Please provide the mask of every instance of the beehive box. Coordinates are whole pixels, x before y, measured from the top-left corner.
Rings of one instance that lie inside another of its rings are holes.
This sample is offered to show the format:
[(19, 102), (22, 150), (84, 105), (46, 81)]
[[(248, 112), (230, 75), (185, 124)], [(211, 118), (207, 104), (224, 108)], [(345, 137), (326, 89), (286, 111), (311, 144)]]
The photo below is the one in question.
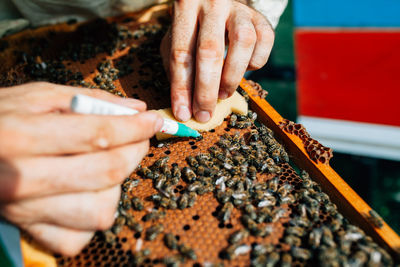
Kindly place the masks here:
[[(78, 255), (72, 258), (50, 255), (49, 262), (62, 266), (129, 266), (134, 264), (148, 266), (180, 262), (186, 266), (210, 266), (214, 264), (229, 266), (244, 266), (270, 263), (302, 266), (324, 262), (346, 260), (354, 263), (358, 260), (374, 261), (378, 253), (386, 266), (390, 264), (384, 251), (374, 245), (370, 237), (394, 257), (399, 253), (400, 239), (385, 222), (371, 220), (370, 208), (339, 176), (328, 164), (311, 159), (300, 137), (283, 130), (280, 126), (284, 120), (261, 96), (256, 84), (243, 80), (239, 86), (249, 99), (249, 108), (258, 114), (257, 122), (253, 123), (248, 117), (241, 120), (251, 122), (245, 127), (236, 127), (229, 117), (220, 127), (203, 134), (202, 140), (180, 139), (159, 143), (152, 139), (150, 151), (141, 163), (141, 167), (150, 167), (159, 159), (168, 156), (167, 170), (177, 164), (180, 170), (190, 165), (186, 157), (209, 153), (212, 146), (228, 154), (219, 140), (234, 138), (240, 141), (229, 140), (230, 145), (250, 146), (251, 134), (267, 135), (271, 143), (265, 147), (266, 151), (273, 145), (280, 149), (279, 156), (273, 157), (273, 149), (264, 156), (273, 159), (271, 166), (277, 169), (269, 171), (257, 169), (256, 179), (252, 180), (248, 171), (238, 178), (250, 188), (256, 186), (267, 195), (271, 195), (278, 201), (273, 204), (266, 204), (253, 195), (246, 203), (259, 210), (253, 221), (258, 221), (264, 203), (271, 213), (268, 218), (256, 223), (256, 229), (249, 226), (246, 208), (238, 195), (230, 196), (229, 201), (234, 203), (231, 215), (224, 218), (225, 201), (217, 193), (222, 190), (221, 177), (216, 174), (206, 179), (200, 177), (198, 168), (192, 166), (203, 184), (212, 187), (201, 191), (188, 188), (195, 183), (183, 177), (172, 188), (179, 206), (161, 204), (149, 200), (150, 196), (160, 192), (142, 170), (135, 171), (125, 182), (127, 199), (139, 198), (144, 206), (141, 211), (123, 207), (121, 212), (125, 222), (104, 233), (97, 233), (88, 246)], [(102, 87), (114, 94), (136, 98), (146, 101), (149, 109), (165, 108), (170, 105), (168, 84), (158, 51), (159, 44), (168, 21), (165, 6), (157, 6), (144, 12), (81, 25), (75, 24), (58, 25), (26, 31), (2, 41), (3, 51), (0, 57), (5, 63), (1, 68), (1, 85), (11, 85), (33, 80), (43, 80), (87, 87)], [(308, 209), (306, 215), (302, 215), (301, 207), (306, 207), (301, 195), (310, 185), (306, 174), (300, 175), (303, 169), (321, 186), (311, 183), (315, 196), (323, 197), (312, 217)], [(119, 69), (120, 77), (108, 84), (96, 83), (96, 77), (102, 72), (98, 65), (110, 60), (110, 68)], [(195, 255), (174, 249), (168, 248), (164, 243), (164, 238), (169, 232), (179, 244), (191, 248)], [(182, 194), (195, 191), (197, 197), (192, 207), (179, 209)], [(228, 240), (233, 233), (248, 228), (248, 236), (236, 245), (231, 245)], [(359, 234), (360, 238), (353, 241), (347, 253), (340, 241), (348, 233)], [(310, 244), (311, 236), (329, 230), (334, 242), (330, 244), (327, 232), (318, 246)], [(157, 224), (162, 224), (163, 231), (153, 240), (146, 240), (148, 229)], [(37, 264), (29, 244), (24, 243), (24, 256), (26, 265), (33, 263)], [(165, 212), (165, 216), (156, 220), (145, 220), (145, 216), (155, 210)], [(132, 218), (143, 227), (142, 231), (125, 226), (127, 217)], [(295, 221), (302, 216), (308, 217), (310, 224), (299, 228)], [(238, 182), (230, 186), (231, 177), (224, 182), (224, 187), (238, 190)], [(286, 188), (296, 201), (282, 201)], [(56, 76), (43, 68), (43, 62), (59, 72)], [(326, 193), (337, 206), (340, 214), (336, 210), (319, 190)], [(376, 254), (368, 254), (357, 243), (363, 243)], [(142, 255), (145, 248), (150, 250), (150, 255)], [(228, 165), (223, 164), (217, 168), (230, 169)], [(284, 149), (291, 158), (286, 162)], [(369, 237), (352, 225), (362, 228)], [(26, 52), (16, 53), (14, 47)], [(339, 219), (339, 225), (332, 226)], [(259, 255), (261, 249), (267, 250)], [(182, 260), (180, 254), (186, 255)]]

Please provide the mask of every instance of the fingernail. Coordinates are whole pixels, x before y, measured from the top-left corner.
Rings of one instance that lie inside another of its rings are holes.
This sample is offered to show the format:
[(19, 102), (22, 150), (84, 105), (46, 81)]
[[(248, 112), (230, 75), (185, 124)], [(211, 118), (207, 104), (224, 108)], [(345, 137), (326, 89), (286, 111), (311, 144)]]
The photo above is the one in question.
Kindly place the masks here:
[(200, 122), (204, 122), (202, 123), (209, 121), (211, 116), (210, 113), (211, 112), (205, 111), (198, 111), (196, 114), (196, 119)]
[(177, 119), (181, 121), (188, 121), (191, 117), (190, 111), (188, 107), (181, 105), (183, 106), (179, 106), (176, 113)]
[(154, 130), (157, 132), (161, 129), (164, 123), (164, 119), (161, 116), (157, 115), (157, 117), (158, 117), (156, 121)]
[(220, 90), (219, 93), (219, 99), (223, 99), (221, 100), (228, 98), (228, 93), (224, 90)]

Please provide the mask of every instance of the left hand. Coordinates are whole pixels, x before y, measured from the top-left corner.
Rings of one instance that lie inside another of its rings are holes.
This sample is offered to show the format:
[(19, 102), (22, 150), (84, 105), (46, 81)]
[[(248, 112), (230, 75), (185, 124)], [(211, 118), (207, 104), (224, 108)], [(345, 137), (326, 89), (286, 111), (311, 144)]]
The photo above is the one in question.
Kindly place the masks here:
[[(246, 70), (260, 69), (267, 61), (274, 42), (274, 32), (270, 24), (264, 16), (252, 8), (233, 0), (175, 0), (174, 5), (174, 10), (172, 26), (163, 39), (161, 46), (161, 52), (166, 70), (169, 74), (171, 83), (171, 98), (173, 115), (179, 120), (184, 121), (189, 120), (193, 114), (196, 120), (200, 122), (207, 122), (212, 116), (218, 99), (225, 99), (231, 96), (239, 84)], [(225, 38), (227, 36), (228, 48), (227, 56), (224, 62)]]

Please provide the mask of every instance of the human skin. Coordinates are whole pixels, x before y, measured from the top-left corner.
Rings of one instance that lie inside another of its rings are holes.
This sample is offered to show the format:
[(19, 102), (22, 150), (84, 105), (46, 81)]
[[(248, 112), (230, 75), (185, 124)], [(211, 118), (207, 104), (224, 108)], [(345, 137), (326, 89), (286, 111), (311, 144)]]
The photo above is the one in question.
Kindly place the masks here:
[[(270, 24), (264, 16), (255, 10), (237, 1), (231, 0), (176, 0), (174, 4), (173, 21), (171, 27), (163, 39), (161, 46), (164, 66), (169, 74), (171, 85), (171, 100), (173, 114), (178, 120), (186, 121), (193, 117), (200, 122), (207, 122), (212, 116), (218, 99), (225, 99), (233, 94), (246, 70), (253, 70), (261, 68), (267, 61), (274, 42), (274, 32)], [(229, 47), (224, 61), (225, 44)]]
[[(100, 90), (76, 88), (40, 82), (0, 89), (0, 215), (30, 234), (38, 241), (55, 252), (71, 256), (77, 254), (89, 242), (95, 230), (105, 230), (112, 226), (120, 195), (120, 184), (137, 166), (148, 151), (149, 140), (161, 127), (164, 121), (158, 114), (145, 111), (147, 104), (138, 100), (121, 98)], [(134, 116), (106, 116), (71, 114), (68, 104), (76, 93), (84, 94), (142, 111)]]

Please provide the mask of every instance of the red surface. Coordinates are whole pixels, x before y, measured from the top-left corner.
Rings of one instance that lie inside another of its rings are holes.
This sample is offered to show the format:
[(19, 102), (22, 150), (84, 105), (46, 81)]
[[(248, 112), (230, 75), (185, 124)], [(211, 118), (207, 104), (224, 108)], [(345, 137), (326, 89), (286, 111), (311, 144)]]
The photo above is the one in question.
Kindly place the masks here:
[(296, 49), (297, 59), (299, 115), (320, 117), (400, 126), (400, 30), (367, 32), (364, 30), (359, 32), (350, 30), (336, 31), (329, 30), (321, 31), (298, 29), (296, 33)]

